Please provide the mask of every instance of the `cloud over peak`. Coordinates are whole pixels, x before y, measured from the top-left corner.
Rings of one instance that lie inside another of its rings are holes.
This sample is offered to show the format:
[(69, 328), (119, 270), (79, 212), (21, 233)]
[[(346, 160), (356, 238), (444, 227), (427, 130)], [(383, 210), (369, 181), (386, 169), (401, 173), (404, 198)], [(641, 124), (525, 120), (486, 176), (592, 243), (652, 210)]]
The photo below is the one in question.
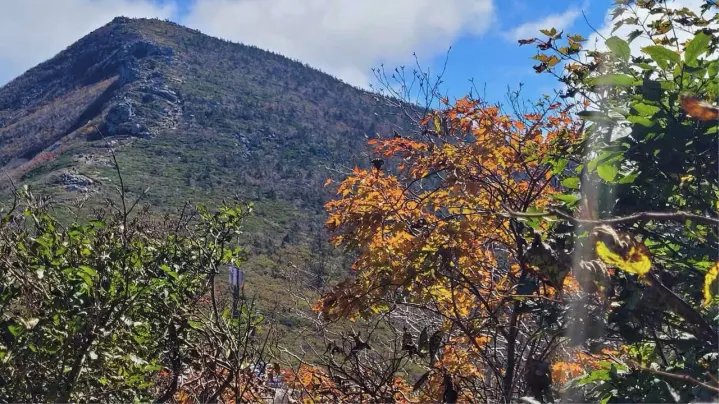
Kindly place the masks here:
[(0, 85), (34, 65), (52, 56), (86, 34), (110, 21), (114, 16), (174, 18), (181, 24), (196, 28), (208, 34), (274, 51), (312, 65), (355, 85), (368, 86), (371, 68), (382, 62), (397, 64), (411, 60), (413, 51), (422, 58), (430, 58), (445, 52), (457, 38), (468, 35), (479, 36), (489, 29), (495, 18), (494, 0), (444, 0), (440, 3), (429, 0), (195, 0), (188, 4), (181, 15), (177, 16), (182, 0), (3, 0), (0, 6), (0, 35), (8, 40), (0, 42)]
[(367, 87), (369, 70), (379, 62), (400, 63), (411, 58), (413, 51), (422, 57), (431, 57), (446, 51), (456, 38), (463, 35), (480, 35), (490, 28), (495, 10), (491, 0), (445, 0), (440, 4), (433, 0), (302, 0), (274, 0), (270, 2), (263, 0), (199, 0), (184, 22), (211, 35), (258, 46), (305, 62), (359, 86)]
[(176, 9), (172, 3), (158, 4), (147, 0), (3, 0), (0, 4), (0, 40), (0, 85), (39, 63), (50, 58), (83, 36), (109, 22), (116, 16), (170, 18)]

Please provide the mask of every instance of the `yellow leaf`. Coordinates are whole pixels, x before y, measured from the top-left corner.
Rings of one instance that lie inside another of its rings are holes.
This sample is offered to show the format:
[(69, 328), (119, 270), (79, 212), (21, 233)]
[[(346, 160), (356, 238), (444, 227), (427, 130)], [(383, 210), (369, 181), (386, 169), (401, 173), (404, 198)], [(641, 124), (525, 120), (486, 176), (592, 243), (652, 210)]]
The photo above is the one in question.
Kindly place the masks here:
[(324, 186), (325, 187), (332, 183), (332, 179), (330, 178), (329, 178), (325, 181)]
[(719, 275), (719, 261), (718, 261), (709, 268), (705, 276), (704, 283), (703, 291), (704, 299), (704, 306), (708, 306), (711, 301), (712, 295), (711, 291), (711, 287), (712, 283), (716, 280)]
[(641, 276), (645, 275), (651, 269), (651, 261), (649, 252), (644, 244), (636, 244), (631, 247), (625, 257), (610, 250), (605, 243), (601, 241), (597, 241), (596, 246), (596, 251), (599, 257), (607, 264), (624, 271), (637, 274)]

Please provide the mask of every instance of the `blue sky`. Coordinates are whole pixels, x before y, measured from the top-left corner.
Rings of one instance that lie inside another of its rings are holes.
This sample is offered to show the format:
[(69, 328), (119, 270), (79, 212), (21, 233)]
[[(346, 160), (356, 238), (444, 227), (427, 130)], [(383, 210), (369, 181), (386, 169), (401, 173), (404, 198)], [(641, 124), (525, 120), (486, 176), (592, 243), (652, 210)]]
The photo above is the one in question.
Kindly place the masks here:
[(361, 0), (3, 0), (0, 4), (0, 67), (0, 86), (118, 15), (168, 18), (212, 35), (273, 50), (317, 67), (355, 85), (366, 87), (372, 81), (371, 68), (384, 63), (387, 68), (402, 65), (413, 66), (413, 52), (417, 53), (421, 64), (435, 72), (440, 70), (451, 46), (445, 77), (445, 88), (452, 97), (459, 97), (470, 89), (470, 78), (493, 102), (502, 100), (509, 86), (514, 88), (524, 82), (523, 94), (530, 99), (552, 90), (557, 84), (551, 77), (535, 74), (532, 69), (534, 50), (531, 46), (519, 47), (515, 39), (532, 35), (538, 28), (551, 26), (587, 36), (592, 32), (582, 16), (582, 10), (591, 24), (599, 29), (605, 26), (605, 18), (613, 0)]
[[(529, 98), (535, 98), (544, 93), (552, 93), (557, 86), (557, 80), (547, 74), (537, 75), (531, 67), (538, 62), (531, 59), (536, 53), (536, 48), (531, 45), (519, 46), (516, 37), (529, 38), (541, 35), (521, 35), (526, 32), (537, 32), (532, 28), (540, 26), (551, 28), (553, 24), (543, 25), (543, 20), (551, 24), (553, 16), (562, 16), (564, 32), (579, 33), (588, 38), (592, 31), (584, 20), (583, 11), (592, 27), (602, 27), (607, 11), (613, 2), (609, 0), (594, 0), (588, 3), (584, 3), (560, 0), (526, 2), (519, 0), (508, 0), (498, 3), (497, 25), (483, 36), (462, 36), (455, 40), (450, 51), (445, 77), (446, 87), (451, 95), (460, 96), (466, 93), (471, 86), (470, 79), (474, 79), (474, 85), (481, 91), (486, 91), (487, 98), (492, 101), (500, 101), (504, 99), (508, 86), (515, 91), (522, 82), (522, 93)], [(439, 55), (431, 61), (435, 69), (439, 69), (445, 59), (445, 55)]]

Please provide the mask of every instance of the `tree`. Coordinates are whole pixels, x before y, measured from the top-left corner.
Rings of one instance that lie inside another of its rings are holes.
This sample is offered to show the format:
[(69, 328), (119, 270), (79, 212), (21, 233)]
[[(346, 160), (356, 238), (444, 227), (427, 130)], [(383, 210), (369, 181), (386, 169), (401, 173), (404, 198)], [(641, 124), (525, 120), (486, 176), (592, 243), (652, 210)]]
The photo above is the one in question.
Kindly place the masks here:
[[(422, 130), (418, 137), (397, 136), (370, 141), (378, 157), (370, 170), (357, 169), (337, 187), (338, 199), (328, 203), (328, 229), (333, 232), (335, 245), (360, 251), (353, 265), (357, 277), (340, 285), (317, 303), (316, 308), (329, 318), (385, 316), (405, 317), (405, 322), (429, 325), (414, 361), (428, 371), (424, 379), (434, 381), (424, 388), (441, 392), (436, 383), (450, 387), (466, 400), (509, 402), (527, 390), (527, 381), (520, 377), (529, 358), (543, 360), (552, 355), (557, 331), (545, 327), (565, 281), (564, 273), (542, 274), (531, 267), (542, 254), (525, 239), (542, 226), (538, 221), (525, 224), (505, 213), (509, 211), (530, 212), (545, 209), (559, 190), (548, 165), (542, 163), (547, 158), (561, 154), (581, 134), (581, 124), (571, 119), (568, 105), (546, 99), (522, 113), (511, 116), (479, 100), (466, 98), (435, 112), (420, 122)], [(421, 333), (418, 328), (412, 338), (419, 342)], [(525, 107), (514, 101), (515, 113)]]

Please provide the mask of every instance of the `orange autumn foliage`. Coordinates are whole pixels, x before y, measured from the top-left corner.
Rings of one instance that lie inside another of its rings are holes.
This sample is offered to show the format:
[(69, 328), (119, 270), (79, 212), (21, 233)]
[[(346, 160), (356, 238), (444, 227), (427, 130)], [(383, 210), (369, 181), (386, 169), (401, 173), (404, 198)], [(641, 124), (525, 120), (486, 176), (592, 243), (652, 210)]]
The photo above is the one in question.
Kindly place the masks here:
[[(557, 192), (549, 168), (542, 163), (543, 159), (577, 138), (579, 126), (555, 103), (542, 112), (515, 118), (502, 114), (497, 107), (483, 105), (480, 101), (463, 99), (445, 111), (428, 116), (423, 123), (438, 128), (420, 139), (397, 138), (372, 140), (376, 154), (397, 162), (397, 174), (375, 169), (357, 169), (336, 188), (339, 198), (326, 204), (329, 215), (326, 227), (336, 235), (333, 240), (336, 246), (358, 247), (362, 253), (353, 265), (359, 279), (342, 287), (357, 290), (346, 297), (340, 290), (318, 302), (316, 309), (338, 317), (368, 312), (381, 306), (380, 300), (389, 290), (403, 289), (419, 302), (431, 301), (448, 309), (450, 305), (461, 313), (467, 313), (479, 304), (478, 297), (461, 288), (450, 294), (451, 286), (437, 269), (460, 268), (463, 276), (474, 284), (492, 284), (490, 269), (497, 266), (496, 246), (502, 245), (510, 248), (512, 262), (516, 262), (516, 232), (507, 216), (500, 213), (508, 210), (523, 211), (530, 207), (542, 208), (550, 202), (550, 195)], [(485, 290), (480, 295), (491, 300), (496, 292), (504, 296), (510, 290)], [(361, 300), (352, 297), (358, 293), (362, 293)]]
[[(327, 374), (317, 367), (306, 365), (300, 365), (296, 371), (284, 371), (284, 379), (286, 386), (294, 391), (294, 396), (299, 403), (334, 403), (338, 402), (355, 403), (370, 402), (373, 398), (359, 392), (340, 388)], [(413, 392), (411, 385), (407, 384), (404, 378), (395, 377), (389, 387), (393, 393), (394, 402), (404, 404), (424, 402), (422, 396)]]
[[(526, 227), (506, 213), (546, 208), (553, 201), (552, 196), (561, 190), (545, 160), (562, 153), (581, 136), (581, 124), (570, 117), (569, 107), (555, 103), (519, 116), (504, 113), (497, 107), (467, 98), (429, 115), (421, 123), (422, 134), (411, 137), (398, 136), (371, 140), (375, 155), (389, 168), (355, 169), (337, 188), (337, 198), (326, 205), (329, 216), (326, 223), (336, 246), (359, 251), (353, 266), (356, 277), (341, 283), (317, 302), (314, 309), (330, 319), (370, 316), (400, 305), (423, 308), (444, 319), (442, 328), (451, 336), (438, 366), (453, 373), (481, 378), (492, 374), (493, 383), (502, 378), (503, 365), (488, 363), (482, 347), (494, 332), (507, 340), (507, 332), (492, 327), (516, 315), (518, 284), (539, 275), (524, 259)], [(538, 298), (557, 299), (562, 294), (550, 286), (545, 285), (530, 292)], [(568, 294), (579, 290), (576, 280), (568, 276), (564, 283)]]
[(551, 367), (552, 380), (556, 383), (563, 384), (572, 379), (590, 372), (599, 368), (601, 361), (605, 361), (612, 358), (610, 357), (619, 353), (617, 351), (605, 348), (600, 352), (596, 354), (585, 352), (575, 349), (570, 351), (567, 356), (567, 359), (554, 361)]

